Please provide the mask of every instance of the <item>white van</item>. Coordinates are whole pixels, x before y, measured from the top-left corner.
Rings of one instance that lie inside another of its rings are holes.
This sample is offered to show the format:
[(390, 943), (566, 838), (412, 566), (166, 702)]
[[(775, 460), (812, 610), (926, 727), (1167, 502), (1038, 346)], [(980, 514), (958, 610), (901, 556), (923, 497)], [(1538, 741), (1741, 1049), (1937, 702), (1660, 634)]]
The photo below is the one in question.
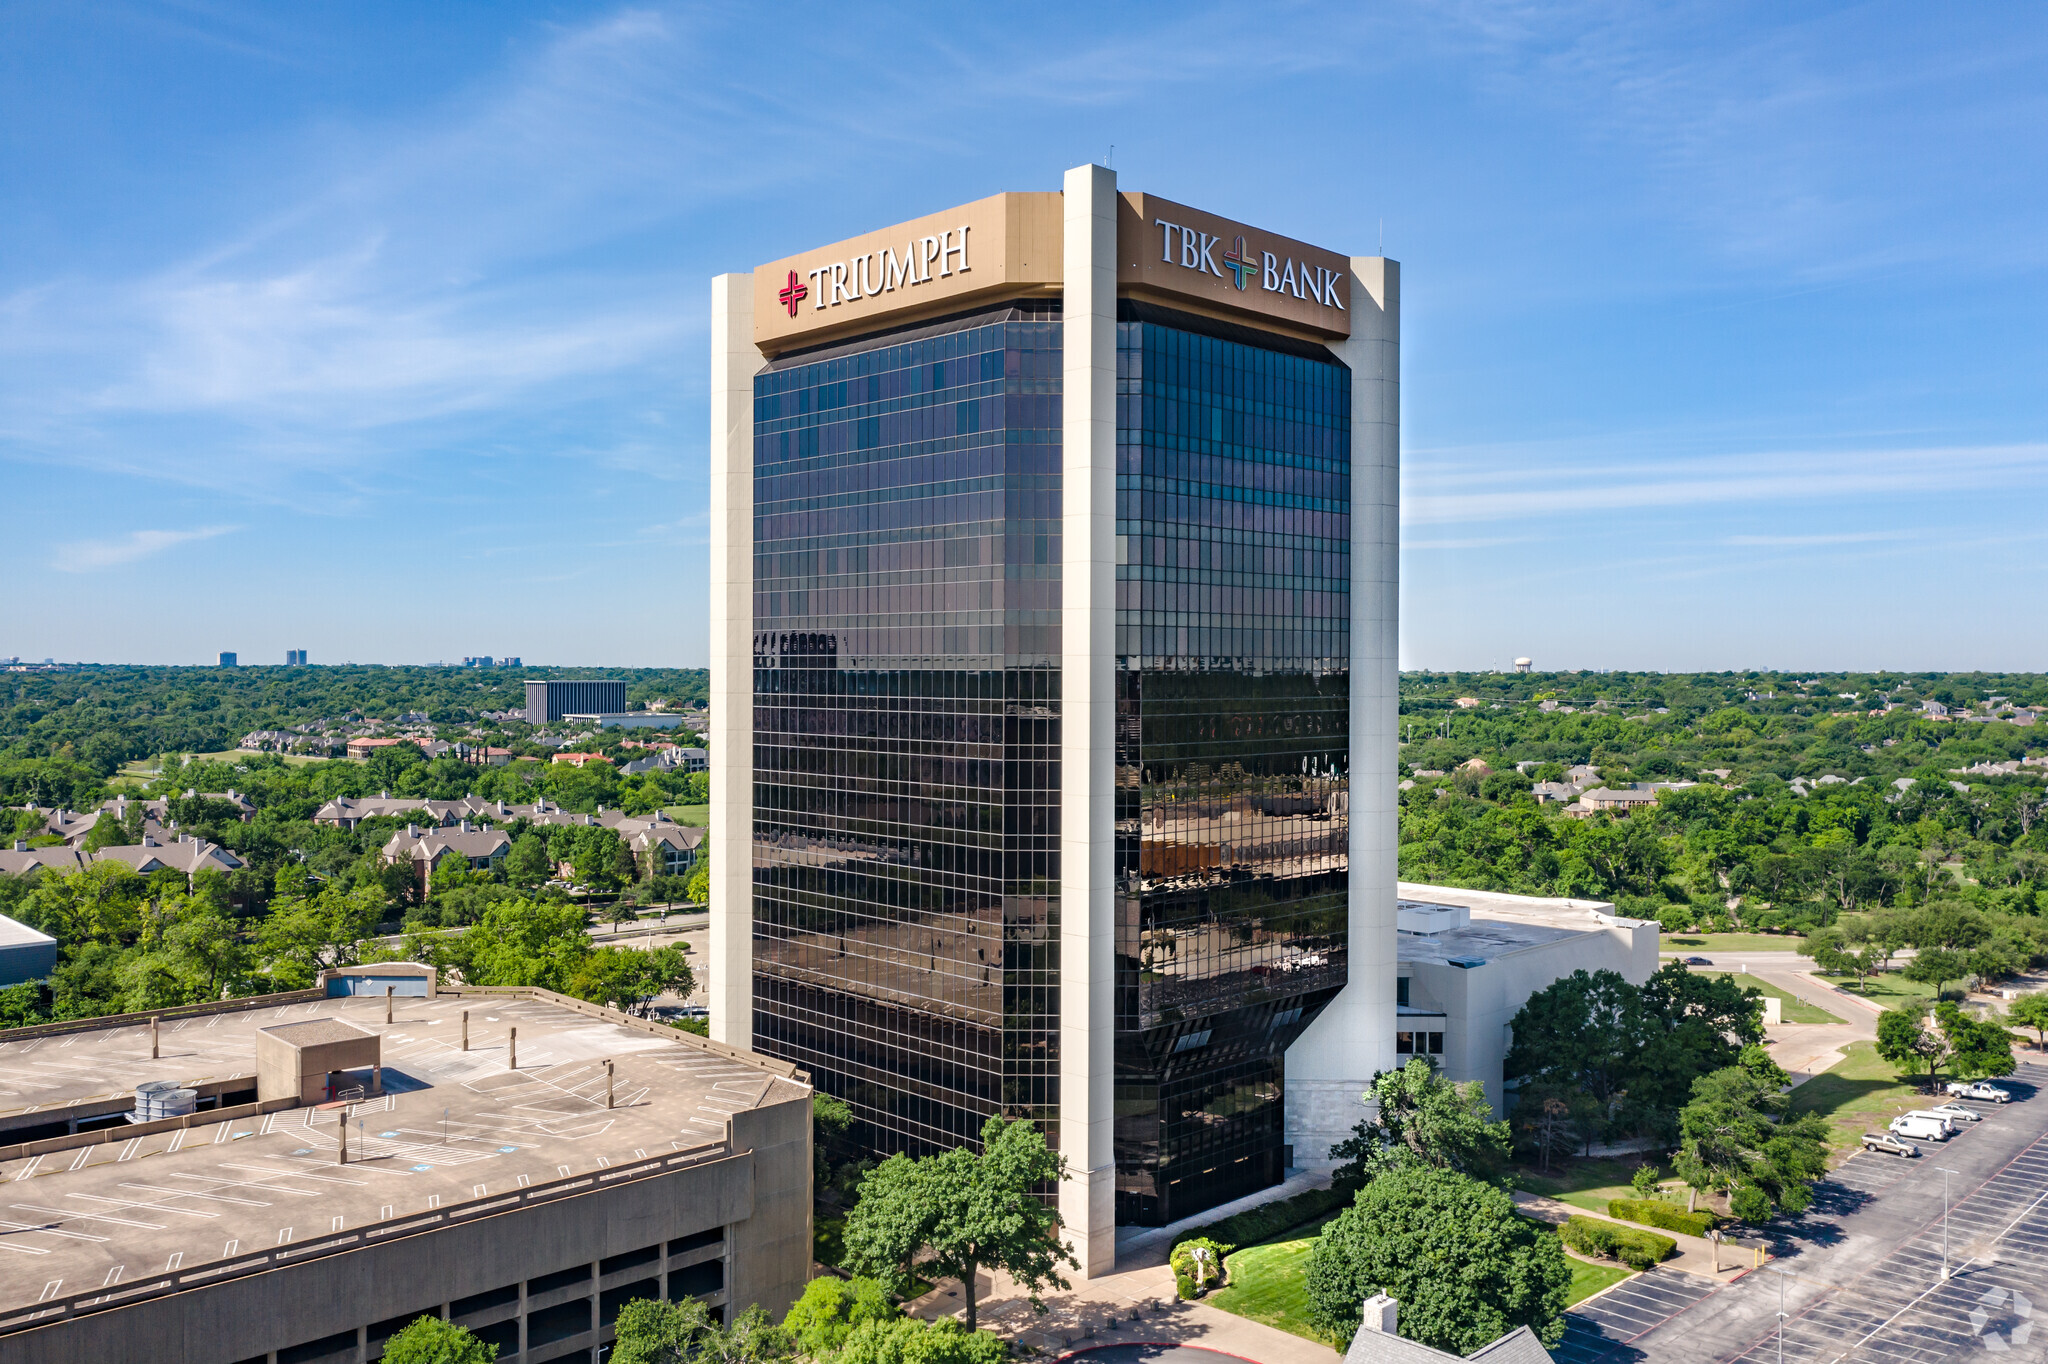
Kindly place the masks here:
[(1946, 1141), (1950, 1135), (1950, 1128), (1944, 1120), (1930, 1116), (1922, 1116), (1910, 1113), (1894, 1119), (1888, 1124), (1888, 1130), (1894, 1134), (1908, 1139), (1941, 1142)]
[(1913, 1110), (1904, 1115), (1911, 1118), (1932, 1120), (1943, 1123), (1949, 1135), (1953, 1135), (1960, 1130), (1961, 1125), (1954, 1117), (1934, 1110)]

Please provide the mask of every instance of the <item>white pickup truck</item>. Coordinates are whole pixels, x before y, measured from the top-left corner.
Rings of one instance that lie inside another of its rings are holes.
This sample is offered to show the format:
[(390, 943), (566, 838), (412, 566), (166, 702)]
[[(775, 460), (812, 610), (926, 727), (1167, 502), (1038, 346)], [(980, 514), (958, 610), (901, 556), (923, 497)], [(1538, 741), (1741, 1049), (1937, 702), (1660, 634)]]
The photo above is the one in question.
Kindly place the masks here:
[(1956, 1081), (1945, 1085), (1945, 1092), (1952, 1097), (1970, 1099), (1998, 1104), (2010, 1103), (2011, 1095), (2006, 1090), (1982, 1081)]

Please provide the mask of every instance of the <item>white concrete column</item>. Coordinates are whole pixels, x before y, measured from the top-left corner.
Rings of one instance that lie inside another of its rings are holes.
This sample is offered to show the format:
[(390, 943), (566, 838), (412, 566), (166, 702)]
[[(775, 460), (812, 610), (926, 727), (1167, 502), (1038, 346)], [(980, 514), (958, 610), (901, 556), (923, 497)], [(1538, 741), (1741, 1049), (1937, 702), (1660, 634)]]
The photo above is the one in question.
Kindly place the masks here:
[(1071, 1176), (1060, 1192), (1059, 1209), (1083, 1278), (1114, 1270), (1113, 1042), (1114, 690), (1116, 263), (1118, 194), (1114, 172), (1091, 164), (1068, 171), (1064, 179), (1062, 679), (1061, 683), (1060, 1144)]
[(1360, 1098), (1375, 1071), (1392, 1068), (1395, 1021), (1397, 833), (1395, 775), (1397, 758), (1399, 538), (1399, 263), (1378, 257), (1353, 259), (1349, 309), (1353, 333), (1330, 348), (1351, 370), (1352, 541), (1350, 647), (1349, 927), (1348, 984), (1287, 1052), (1284, 1127), (1297, 1167), (1330, 1165), (1329, 1150), (1366, 1115)]
[(710, 541), (710, 783), (709, 1028), (712, 1039), (740, 1048), (752, 1048), (753, 573), (753, 378), (762, 360), (753, 342), (751, 273), (715, 276), (712, 285), (710, 420), (711, 512)]

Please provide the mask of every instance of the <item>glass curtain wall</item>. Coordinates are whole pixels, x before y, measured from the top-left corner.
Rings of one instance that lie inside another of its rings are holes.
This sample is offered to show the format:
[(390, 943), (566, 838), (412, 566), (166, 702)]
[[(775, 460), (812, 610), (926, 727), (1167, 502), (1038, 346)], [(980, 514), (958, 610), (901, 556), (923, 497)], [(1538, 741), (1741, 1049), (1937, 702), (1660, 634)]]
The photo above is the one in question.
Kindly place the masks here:
[(1324, 351), (1125, 302), (1118, 322), (1116, 1154), (1118, 1222), (1160, 1226), (1282, 1179), (1284, 1050), (1346, 981), (1350, 490), (1349, 372)]
[(757, 1050), (793, 1061), (854, 1110), (856, 1143), (869, 1151), (923, 1154), (973, 1143), (990, 1113), (1032, 1118), (1056, 1141), (1061, 444), (1060, 331), (1057, 303), (1029, 301), (778, 361), (755, 378), (755, 629), (754, 1032)]

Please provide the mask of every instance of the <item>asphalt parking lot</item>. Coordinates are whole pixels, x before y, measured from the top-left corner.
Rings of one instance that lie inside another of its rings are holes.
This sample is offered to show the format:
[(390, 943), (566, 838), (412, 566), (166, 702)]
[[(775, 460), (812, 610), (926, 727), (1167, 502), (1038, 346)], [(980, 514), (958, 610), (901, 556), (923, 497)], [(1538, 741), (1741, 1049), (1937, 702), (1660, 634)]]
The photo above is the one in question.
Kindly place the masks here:
[[(1818, 1187), (1814, 1207), (1772, 1229), (1777, 1252), (1772, 1264), (1719, 1287), (1694, 1279), (1691, 1297), (1671, 1284), (1688, 1276), (1653, 1270), (1574, 1310), (1567, 1336), (1554, 1355), (1567, 1364), (1722, 1364), (1733, 1360), (1775, 1361), (1780, 1354), (1779, 1315), (1783, 1310), (1782, 1354), (1787, 1364), (1924, 1364), (1994, 1355), (2001, 1364), (2040, 1359), (2048, 1350), (2048, 1317), (2034, 1330), (2035, 1303), (2048, 1311), (2048, 1067), (2028, 1064), (2000, 1084), (2015, 1095), (2010, 1105), (1972, 1104), (1987, 1115), (1943, 1144), (1922, 1143), (1918, 1160), (1858, 1153)], [(1947, 1281), (1942, 1279), (1944, 1178), (1948, 1184)]]

